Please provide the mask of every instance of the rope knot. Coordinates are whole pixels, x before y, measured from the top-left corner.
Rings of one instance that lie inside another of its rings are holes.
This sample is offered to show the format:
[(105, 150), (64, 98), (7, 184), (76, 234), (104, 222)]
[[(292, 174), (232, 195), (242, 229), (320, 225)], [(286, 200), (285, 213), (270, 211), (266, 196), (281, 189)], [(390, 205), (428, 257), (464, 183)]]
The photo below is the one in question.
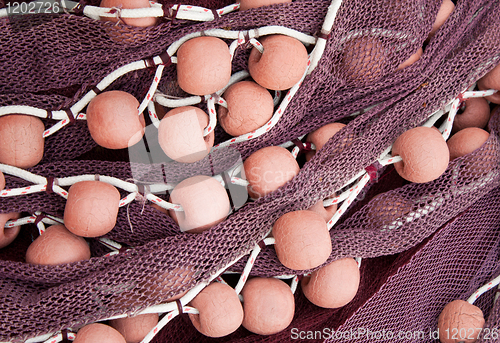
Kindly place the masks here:
[(58, 185), (58, 182), (56, 178), (52, 177), (48, 177), (47, 180), (46, 192), (49, 194), (54, 192), (53, 187), (55, 186), (53, 185)]
[(239, 46), (244, 45), (250, 41), (250, 38), (249, 31), (239, 31), (238, 36), (238, 40), (237, 45)]
[(69, 343), (68, 330), (66, 329), (64, 329), (61, 331), (62, 339), (61, 343)]
[[(175, 24), (177, 17), (177, 15), (181, 5), (179, 2), (177, 5), (173, 5), (170, 7), (164, 7), (164, 16), (165, 18), (170, 19), (172, 24)], [(177, 7), (175, 10), (174, 7), (177, 6)]]
[(76, 15), (82, 16), (84, 13), (84, 8), (87, 6), (84, 4), (85, 3), (79, 2), (76, 6), (71, 9), (71, 12)]
[(42, 213), (41, 214), (35, 215), (35, 219), (34, 224), (37, 225), (45, 218), (48, 218), (48, 216)]
[(317, 38), (322, 38), (320, 39), (329, 40), (331, 37), (331, 32), (327, 33), (326, 33), (321, 30), (317, 33)]
[(183, 308), (183, 306), (180, 300), (178, 299), (176, 300), (175, 300), (178, 310), (178, 312), (179, 314), (183, 314), (184, 313)]
[(371, 165), (366, 167), (365, 170), (369, 176), (370, 178), (370, 182), (373, 183), (377, 182), (378, 180), (378, 170), (382, 168), (382, 165), (377, 161)]
[(121, 9), (122, 8), (114, 6), (116, 7), (111, 7), (111, 9), (107, 12), (110, 14), (114, 14), (116, 19), (119, 21), (115, 24), (118, 25), (122, 22), (121, 17)]
[(311, 151), (312, 151), (312, 146), (310, 142), (303, 142), (298, 139), (291, 140), (293, 141), (291, 142), (299, 148), (299, 154), (304, 153)]
[(137, 183), (136, 185), (138, 188), (137, 194), (136, 196), (136, 200), (141, 201), (143, 202), (143, 206), (147, 199), (147, 195), (151, 193), (150, 190), (150, 186), (146, 184)]
[(221, 16), (216, 9), (211, 9), (211, 11), (214, 17), (214, 21), (215, 20), (221, 17)]
[(65, 111), (67, 115), (69, 120), (69, 124), (67, 125), (71, 125), (75, 124), (76, 120), (76, 118), (74, 114), (71, 110), (72, 109), (66, 109), (63, 111)]

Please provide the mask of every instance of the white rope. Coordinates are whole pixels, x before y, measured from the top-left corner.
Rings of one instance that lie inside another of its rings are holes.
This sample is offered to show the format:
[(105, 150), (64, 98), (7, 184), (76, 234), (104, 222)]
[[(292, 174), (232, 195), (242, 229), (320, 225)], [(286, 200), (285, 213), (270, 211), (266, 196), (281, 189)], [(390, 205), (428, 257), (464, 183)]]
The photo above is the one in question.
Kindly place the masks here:
[[(339, 9), (342, 3), (342, 0), (333, 0), (328, 9), (328, 11), (322, 26), (321, 32), (325, 35), (329, 35), (330, 34), (336, 17)], [(308, 73), (309, 74), (316, 68), (318, 63), (322, 56), (326, 47), (326, 39), (319, 37), (316, 42), (316, 45), (311, 55), (311, 64), (309, 68)]]
[(355, 199), (364, 187), (370, 180), (369, 176), (366, 172), (358, 183), (353, 189), (351, 193), (344, 201), (329, 221), (328, 220), (327, 226), (329, 230), (333, 227), (340, 218), (342, 214), (346, 211), (349, 206)]
[(160, 120), (156, 112), (156, 107), (155, 109), (154, 101), (152, 101), (148, 103), (148, 113), (153, 125), (157, 128), (158, 128), (160, 124)]
[[(159, 17), (163, 17), (163, 10), (161, 5), (159, 6), (155, 6), (147, 8), (121, 9), (120, 10), (120, 18), (136, 18)], [(102, 17), (107, 18), (112, 18), (116, 17), (116, 9), (112, 8), (100, 7), (88, 5), (84, 7), (83, 14), (91, 18), (98, 18)]]
[(474, 303), (480, 296), (488, 291), (494, 287), (500, 284), (500, 276), (497, 277), (486, 284), (484, 285), (471, 295), (467, 300), (470, 304), (474, 304)]
[[(44, 341), (44, 343), (58, 343), (63, 341), (63, 337), (62, 333), (59, 333), (51, 337)], [(67, 338), (72, 341), (76, 339), (76, 334), (73, 332), (68, 332), (67, 334)], [(30, 341), (29, 339), (26, 343)]]
[(43, 223), (50, 225), (64, 224), (63, 219), (54, 216), (43, 214), (39, 211), (36, 211), (33, 215), (26, 217), (21, 218), (14, 220), (10, 220), (5, 223), (4, 228), (10, 228), (18, 226), (22, 226), (28, 224), (34, 224), (39, 216), (43, 215), (45, 217), (37, 224), (41, 235), (45, 230)]
[[(0, 164), (0, 171), (6, 174), (13, 175), (35, 184), (36, 185), (12, 189), (0, 190), (0, 197), (6, 197), (29, 194), (33, 193), (46, 191), (47, 183), (47, 179), (19, 168), (3, 164)], [(139, 193), (139, 187), (135, 184), (131, 183), (112, 177), (100, 175), (99, 180), (131, 193), (124, 198), (120, 200), (119, 206), (122, 207), (133, 201)], [(183, 211), (182, 206), (177, 204), (173, 204), (163, 200), (152, 193), (162, 193), (173, 188), (169, 184), (149, 184), (150, 192), (145, 195), (146, 199), (168, 210)], [(53, 191), (66, 199), (69, 194), (60, 186), (70, 186), (78, 182), (85, 181), (95, 181), (95, 174), (66, 177), (54, 179)]]
[[(49, 334), (42, 335), (32, 338), (29, 339), (24, 342), (27, 343), (37, 343), (47, 341), (45, 340), (49, 339), (55, 335), (53, 333), (49, 333)], [(12, 342), (0, 342), (3, 343), (14, 343)]]
[[(203, 98), (199, 96), (193, 96), (185, 98), (174, 98), (157, 91), (156, 92), (153, 97), (153, 101), (154, 101), (163, 106), (171, 108), (189, 106), (200, 103), (201, 103), (204, 98), (209, 108), (209, 112), (208, 114), (210, 119), (209, 123), (204, 130), (204, 137), (211, 133), (214, 130), (217, 123), (217, 113), (215, 107), (215, 98), (211, 95), (205, 95)], [(244, 79), (250, 75), (245, 71), (241, 71), (232, 75), (227, 85), (215, 93), (220, 97), (228, 87)], [(160, 123), (153, 103), (148, 103), (148, 109), (153, 125), (158, 128)], [(217, 104), (227, 108), (227, 103), (223, 98), (219, 98)]]
[(140, 105), (138, 109), (138, 115), (142, 114), (148, 105), (152, 100), (153, 96), (155, 93), (162, 75), (165, 66), (161, 64), (157, 66), (157, 67), (153, 81), (144, 99)]
[(123, 246), (119, 243), (112, 240), (108, 238), (102, 237), (101, 236), (98, 240), (104, 245), (109, 248), (116, 251), (120, 250)]
[(207, 102), (208, 113), (209, 117), (209, 121), (208, 126), (204, 129), (203, 134), (204, 138), (205, 137), (214, 131), (215, 127), (217, 123), (217, 115), (215, 107), (215, 98), (211, 96)]
[(199, 96), (193, 96), (184, 98), (180, 98), (166, 95), (158, 91), (157, 90), (153, 97), (153, 101), (165, 107), (172, 108), (182, 107), (186, 106), (190, 106), (201, 103), (204, 98)]

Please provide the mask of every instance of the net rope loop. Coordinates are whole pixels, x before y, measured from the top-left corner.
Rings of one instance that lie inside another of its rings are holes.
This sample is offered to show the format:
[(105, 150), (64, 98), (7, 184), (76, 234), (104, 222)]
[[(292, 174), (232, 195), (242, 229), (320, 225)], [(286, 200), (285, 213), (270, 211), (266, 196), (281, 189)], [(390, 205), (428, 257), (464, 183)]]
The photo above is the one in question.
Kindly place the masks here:
[[(493, 288), (500, 285), (500, 275), (498, 276), (481, 287), (470, 296), (467, 300), (470, 304), (474, 304), (474, 303), (479, 297)], [(500, 289), (497, 289), (497, 293), (495, 297), (495, 303), (499, 297), (499, 293)]]
[(135, 18), (160, 17), (171, 21), (173, 24), (177, 22), (187, 20), (187, 21), (202, 22), (213, 21), (218, 19), (222, 16), (238, 10), (240, 6), (239, 3), (231, 4), (219, 9), (208, 9), (203, 7), (197, 6), (179, 4), (169, 5), (163, 5), (150, 0), (150, 7), (142, 8), (126, 9), (114, 7), (110, 8), (88, 5), (81, 7), (76, 6), (72, 8), (67, 7), (65, 3), (61, 8), (67, 12), (80, 15), (82, 14), (93, 19), (98, 20), (102, 17), (113, 18), (111, 17), (122, 18)]
[[(172, 107), (172, 104), (159, 101), (161, 94), (157, 90), (164, 68), (178, 62), (174, 54), (182, 44), (189, 39), (205, 35), (223, 38), (235, 39), (230, 47), (231, 59), (233, 59), (235, 49), (249, 39), (249, 43), (262, 51), (262, 45), (254, 38), (275, 33), (285, 34), (298, 39), (305, 44), (312, 44), (316, 43), (316, 38), (285, 27), (275, 26), (269, 26), (243, 31), (229, 31), (218, 29), (207, 30), (187, 35), (172, 44), (168, 49), (158, 56), (146, 58), (120, 67), (108, 75), (96, 85), (82, 98), (75, 104), (68, 109), (57, 111), (49, 111), (28, 106), (15, 105), (0, 107), (0, 116), (15, 113), (32, 115), (44, 118), (49, 118), (59, 120), (55, 125), (44, 131), (43, 138), (48, 137), (67, 125), (72, 125), (78, 120), (86, 120), (86, 115), (79, 112), (96, 96), (102, 92), (113, 82), (123, 75), (140, 69), (157, 67), (156, 72), (152, 83), (145, 97), (138, 108), (138, 114), (142, 113), (146, 108), (155, 127), (159, 127), (159, 120), (154, 109), (153, 99), (161, 105)], [(270, 121), (260, 128), (249, 133), (216, 145), (214, 149), (218, 149), (232, 144), (256, 138), (269, 131), (276, 125), (299, 88), (307, 74), (311, 72), (311, 59), (315, 53), (314, 49), (309, 58), (306, 70), (300, 81), (289, 90), (276, 111)], [(213, 132), (217, 123), (217, 113), (215, 107), (216, 99), (231, 85), (249, 75), (242, 71), (231, 76), (231, 80), (226, 87), (216, 93), (217, 97), (210, 95), (205, 96), (209, 110), (209, 123), (203, 132), (204, 137)], [(187, 99), (183, 102), (176, 101), (173, 107), (186, 106), (186, 104), (193, 104), (200, 103), (204, 98), (196, 96)], [(224, 99), (219, 103), (223, 106), (228, 106)]]
[[(85, 120), (87, 116), (83, 113), (79, 113), (92, 99), (103, 91), (113, 82), (127, 73), (145, 68), (157, 67), (154, 79), (144, 99), (137, 110), (139, 115), (147, 108), (153, 124), (158, 128), (159, 120), (151, 103), (154, 98), (159, 98), (155, 94), (164, 68), (177, 62), (177, 58), (173, 56), (182, 43), (194, 37), (211, 36), (235, 40), (230, 47), (232, 61), (237, 47), (248, 42), (262, 52), (263, 48), (261, 43), (255, 39), (263, 35), (276, 34), (285, 34), (298, 39), (305, 44), (315, 44), (317, 39), (289, 28), (278, 26), (268, 26), (244, 31), (230, 31), (218, 29), (207, 30), (187, 35), (175, 42), (161, 55), (130, 63), (117, 69), (111, 73), (89, 91), (86, 95), (70, 108), (60, 111), (47, 111), (28, 106), (5, 106), (0, 109), (0, 115), (17, 113), (33, 115), (44, 118), (59, 119), (60, 121), (50, 128), (44, 131), (43, 136), (45, 138), (53, 134), (65, 126), (74, 124), (77, 119)], [(275, 126), (300, 86), (305, 76), (310, 73), (315, 66), (311, 61), (312, 57), (319, 61), (325, 47), (318, 52), (314, 49), (309, 58), (308, 67), (300, 81), (290, 90), (269, 122), (262, 127), (258, 129), (215, 146), (215, 149), (256, 138), (269, 131)], [(102, 16), (135, 17), (145, 9), (94, 8), (93, 6), (85, 6), (84, 11), (98, 10)], [(204, 138), (214, 130), (217, 123), (217, 116), (214, 97), (205, 96), (209, 109), (209, 123), (203, 132)], [(337, 11), (329, 9), (322, 31), (330, 31)], [(173, 5), (171, 10), (207, 12), (208, 10), (191, 6)], [(239, 9), (239, 3), (227, 7), (217, 13), (223, 14), (228, 11)], [(198, 103), (204, 98), (196, 97), (194, 103)], [(216, 93), (220, 96), (227, 87)], [(341, 1), (332, 1), (340, 6)], [(224, 99), (221, 104), (227, 106)], [(151, 4), (154, 6), (162, 4)], [(151, 7), (151, 11), (156, 9)]]
[(153, 203), (168, 210), (183, 211), (182, 205), (177, 204), (173, 204), (158, 197), (153, 193), (160, 192), (164, 192), (172, 188), (167, 184), (138, 185), (112, 177), (100, 175), (83, 175), (61, 178), (49, 177), (45, 178), (31, 173), (22, 169), (4, 164), (0, 164), (0, 171), (6, 174), (12, 175), (33, 183), (34, 185), (20, 188), (0, 190), (0, 197), (6, 197), (23, 195), (40, 192), (55, 193), (66, 199), (68, 198), (68, 192), (61, 187), (69, 186), (82, 181), (94, 181), (98, 180), (129, 192), (127, 196), (120, 200), (119, 207), (127, 205), (136, 199), (137, 195), (141, 194), (139, 191), (142, 190), (142, 195), (139, 196), (141, 200), (147, 199)]

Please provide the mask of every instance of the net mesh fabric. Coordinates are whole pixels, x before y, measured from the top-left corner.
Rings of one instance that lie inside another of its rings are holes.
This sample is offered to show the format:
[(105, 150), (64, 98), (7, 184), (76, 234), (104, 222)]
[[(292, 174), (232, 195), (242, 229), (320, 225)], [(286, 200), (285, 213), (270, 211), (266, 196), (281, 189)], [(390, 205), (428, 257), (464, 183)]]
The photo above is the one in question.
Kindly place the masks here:
[[(496, 1), (459, 2), (454, 13), (429, 45), (418, 63), (401, 71), (393, 71), (424, 42), (441, 1), (349, 1), (342, 4), (324, 55), (315, 71), (307, 78), (275, 128), (267, 134), (256, 139), (234, 145), (244, 158), (261, 147), (280, 144), (371, 105), (382, 104), (353, 120), (310, 161), (296, 178), (279, 190), (242, 208), (222, 223), (200, 235), (183, 234), (166, 215), (140, 203), (132, 203), (128, 209), (121, 208), (116, 228), (107, 236), (136, 248), (110, 257), (100, 257), (106, 252), (92, 244), (94, 259), (60, 266), (36, 266), (23, 263), (21, 251), (27, 247), (28, 236), (2, 253), (0, 288), (8, 294), (0, 307), (0, 317), (7, 318), (0, 326), (0, 340), (16, 341), (70, 327), (76, 327), (114, 315), (136, 312), (192, 288), (249, 251), (261, 240), (277, 218), (289, 211), (308, 208), (320, 198), (325, 198), (358, 172), (374, 162), (388, 145), (403, 131), (421, 124), (429, 114), (438, 109), (494, 66), (500, 49), (498, 25), (500, 6)], [(382, 309), (390, 309), (405, 280), (411, 280), (412, 274), (400, 273), (400, 267), (413, 268), (425, 276), (428, 271), (441, 271), (442, 264), (433, 258), (417, 260), (426, 248), (448, 253), (439, 238), (449, 233), (449, 239), (468, 242), (467, 256), (476, 256), (477, 268), (449, 268), (442, 271), (458, 280), (479, 273), (477, 280), (463, 287), (462, 296), (494, 274), (492, 264), (479, 262), (494, 258), (497, 217), (472, 211), (474, 203), (495, 209), (498, 197), (499, 158), (498, 116), (491, 121), (491, 137), (480, 150), (451, 163), (444, 175), (436, 181), (423, 185), (410, 184), (397, 187), (349, 212), (331, 232), (334, 249), (330, 261), (345, 256), (373, 257), (361, 266), (367, 293), (342, 310), (332, 311), (319, 310), (297, 295), (297, 314), (295, 324), (331, 323), (345, 327), (364, 319), (379, 318), (382, 310), (373, 318), (372, 299)], [(0, 22), (2, 33), (0, 45), (11, 47), (0, 58), (1, 70), (10, 80), (0, 88), (0, 105), (7, 105), (14, 101), (49, 109), (67, 108), (111, 71), (132, 61), (159, 54), (170, 44), (188, 33), (216, 27), (231, 27), (234, 31), (269, 25), (282, 25), (310, 34), (317, 33), (329, 5), (329, 1), (297, 1), (289, 4), (228, 15), (210, 23), (166, 22), (142, 31), (75, 16), (53, 16)], [(122, 162), (90, 161), (70, 161), (94, 146), (84, 125), (65, 128), (46, 141), (45, 163), (30, 170), (42, 176), (65, 176), (96, 173), (126, 180), (132, 176), (130, 164)], [(0, 212), (41, 210), (54, 215), (63, 213), (64, 200), (53, 194), (36, 194), (23, 198), (2, 198)], [(107, 88), (126, 90), (139, 98), (144, 96), (153, 75), (149, 69), (125, 75)], [(289, 273), (277, 260), (271, 247), (259, 256), (253, 274), (267, 276)], [(458, 295), (450, 287), (453, 283), (444, 277), (445, 287), (437, 282), (425, 286), (429, 295), (441, 287), (451, 293), (434, 301), (425, 318), (426, 324), (434, 320), (446, 300)], [(182, 316), (161, 332), (174, 342), (180, 326), (195, 335)], [(175, 68), (169, 66), (158, 89), (176, 91)], [(345, 49), (358, 58), (377, 57), (360, 70), (346, 63)], [(480, 236), (483, 231), (485, 239), (481, 241), (454, 226), (469, 218)], [(239, 51), (232, 71), (244, 70), (247, 52)], [(240, 330), (231, 339), (249, 341), (263, 339)], [(404, 327), (413, 328), (417, 321), (404, 314)], [(25, 183), (7, 176), (7, 186), (14, 187)], [(279, 341), (289, 337), (289, 330), (267, 340)], [(444, 225), (465, 211), (469, 214)], [(349, 317), (366, 310), (366, 317)], [(441, 226), (442, 230), (430, 239), (426, 239)], [(373, 217), (374, 210), (386, 215)], [(385, 256), (401, 252), (398, 257)], [(375, 269), (385, 272), (376, 276)]]
[[(0, 44), (10, 47), (0, 59), (0, 64), (10, 81), (0, 89), (0, 105), (11, 105), (22, 93), (22, 104), (53, 110), (67, 108), (78, 100), (104, 77), (117, 68), (131, 62), (159, 54), (175, 41), (189, 33), (220, 27), (235, 30), (245, 30), (270, 25), (279, 25), (312, 35), (318, 33), (330, 1), (299, 1), (266, 9), (257, 9), (222, 17), (213, 22), (197, 24), (179, 21), (163, 23), (152, 28), (140, 29), (100, 22), (75, 16), (40, 16), (1, 22), (3, 34)], [(326, 74), (321, 74), (304, 83), (299, 95), (289, 106), (294, 109), (285, 115), (277, 130), (256, 140), (240, 143), (237, 147), (245, 157), (253, 151), (274, 141), (283, 139), (283, 134), (301, 118), (312, 103), (308, 98), (318, 84), (333, 78), (329, 69)], [(412, 24), (418, 23), (419, 31), (409, 39), (404, 40), (404, 47), (389, 38), (383, 38), (384, 44), (396, 45), (399, 50), (384, 59), (386, 63), (381, 70), (387, 74), (420, 47), (433, 20), (432, 14), (437, 10), (437, 3), (429, 8), (408, 11)], [(148, 69), (129, 73), (116, 80), (107, 90), (121, 89), (139, 98), (144, 98), (155, 71)], [(158, 89), (173, 95), (187, 95), (177, 87), (175, 65), (166, 68)], [(64, 139), (65, 148), (74, 150), (63, 155), (45, 155), (46, 161), (74, 158), (81, 152), (81, 142), (63, 137), (60, 131), (57, 135)], [(345, 17), (341, 34), (351, 29), (356, 30), (362, 26), (361, 21), (351, 27), (347, 20), (353, 19), (358, 8), (353, 3), (354, 9), (345, 8), (339, 15)], [(233, 64), (233, 72), (245, 69), (249, 49), (238, 53)], [(373, 25), (399, 30), (405, 25), (391, 25), (393, 18), (386, 16), (372, 17), (377, 19)], [(365, 11), (379, 11), (376, 2)], [(330, 46), (337, 50), (337, 43), (332, 40)], [(87, 137), (78, 137), (84, 141), (91, 140), (87, 133)], [(304, 15), (295, 16), (296, 12)]]
[[(494, 188), (500, 184), (500, 146), (497, 133), (499, 116), (495, 114), (490, 123), (490, 137), (479, 149), (470, 154), (451, 161), (445, 173), (437, 180), (423, 184), (410, 183), (395, 189), (376, 189), (381, 193), (362, 206), (349, 213), (331, 229), (333, 248), (333, 259), (349, 256), (357, 256), (365, 258), (401, 252), (413, 246), (434, 232), (436, 228), (441, 226), (467, 208)], [(287, 275), (295, 272), (280, 265), (274, 250), (269, 250), (259, 256), (253, 270), (254, 273), (264, 275)], [(391, 185), (391, 180), (381, 179), (381, 183), (387, 182), (387, 187)], [(243, 261), (235, 266), (242, 271)], [(270, 269), (271, 264), (277, 269)], [(310, 195), (303, 198), (308, 200)]]
[[(220, 340), (230, 342), (285, 342), (292, 341), (292, 327), (304, 332), (311, 331), (323, 331), (324, 327), (329, 329), (328, 334), (338, 331), (343, 334), (357, 333), (360, 327), (372, 332), (391, 331), (395, 338), (391, 339), (386, 335), (382, 342), (438, 342), (428, 337), (430, 332), (436, 331), (438, 316), (446, 304), (456, 299), (466, 300), (475, 290), (499, 274), (499, 239), (500, 205), (497, 200), (500, 193), (500, 188), (495, 188), (484, 197), (454, 218), (432, 235), (416, 246), (398, 255), (389, 255), (363, 260), (361, 267), (361, 278), (359, 291), (351, 303), (342, 308), (333, 310), (323, 309), (311, 304), (305, 297), (299, 287), (295, 296), (296, 314), (291, 325), (283, 332), (270, 336), (261, 336), (250, 333), (243, 328)], [(161, 331), (155, 342), (173, 341), (180, 342), (210, 342), (217, 341), (206, 337), (193, 330), (187, 315), (173, 319), (168, 330)], [(493, 307), (495, 291), (491, 290), (480, 297), (474, 304), (482, 309), (486, 321), (485, 328), (497, 328), (500, 309), (498, 301)], [(366, 333), (346, 338), (324, 339), (329, 342), (374, 342), (376, 336), (367, 337)], [(396, 338), (400, 331), (417, 335), (424, 331), (424, 336), (400, 339)], [(478, 342), (489, 341), (480, 338)], [(476, 215), (481, 212), (481, 219)]]

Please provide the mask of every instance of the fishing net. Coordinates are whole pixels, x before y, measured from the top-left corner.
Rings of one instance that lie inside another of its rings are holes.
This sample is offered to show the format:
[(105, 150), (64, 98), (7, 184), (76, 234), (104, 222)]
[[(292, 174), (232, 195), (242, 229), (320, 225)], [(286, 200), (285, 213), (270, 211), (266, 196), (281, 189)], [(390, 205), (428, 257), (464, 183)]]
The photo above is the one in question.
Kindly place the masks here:
[[(331, 32), (321, 32), (331, 1), (299, 1), (246, 11), (229, 13), (204, 23), (163, 17), (155, 27), (140, 29), (100, 21), (74, 14), (14, 17), (0, 20), (0, 72), (5, 80), (0, 87), (0, 106), (23, 105), (53, 111), (69, 109), (111, 72), (128, 64), (162, 54), (172, 44), (188, 34), (219, 28), (228, 31), (242, 31), (274, 25), (312, 36), (325, 49), (316, 65), (292, 92), (281, 95), (280, 116), (271, 129), (256, 137), (234, 141), (215, 127), (216, 144), (232, 149), (222, 151), (215, 168), (210, 157), (189, 166), (171, 163), (168, 168), (136, 161), (126, 149), (117, 151), (96, 147), (83, 120), (62, 128), (46, 138), (44, 160), (28, 171), (45, 179), (94, 174), (137, 182), (174, 182), (194, 174), (216, 175), (233, 166), (235, 157), (244, 159), (262, 147), (286, 143), (331, 122), (342, 121), (348, 124), (315, 155), (292, 181), (273, 193), (241, 207), (221, 223), (199, 235), (184, 234), (170, 217), (141, 200), (120, 208), (116, 227), (105, 237), (120, 243), (119, 253), (112, 254), (95, 239), (89, 239), (93, 257), (89, 260), (60, 266), (31, 265), (24, 262), (24, 253), (36, 234), (35, 229), (24, 229), (14, 243), (0, 251), (0, 288), (5, 296), (0, 304), (0, 340), (17, 342), (125, 314), (135, 314), (213, 279), (223, 271), (243, 272), (248, 255), (266, 236), (275, 221), (286, 212), (305, 209), (341, 190), (362, 171), (371, 168), (370, 182), (330, 230), (333, 250), (328, 262), (345, 257), (363, 258), (361, 287), (355, 300), (340, 310), (326, 310), (310, 305), (299, 290), (296, 294), (296, 314), (291, 326), (280, 334), (264, 337), (253, 335), (242, 328), (220, 341), (290, 341), (292, 327), (302, 330), (320, 330), (324, 327), (346, 331), (361, 327), (372, 330), (425, 331), (434, 330), (440, 310), (448, 301), (469, 296), (476, 288), (498, 274), (498, 224), (500, 167), (499, 114), (492, 117), (489, 125), (490, 137), (480, 149), (451, 162), (442, 177), (426, 184), (410, 184), (401, 179), (390, 165), (383, 167), (377, 162), (398, 136), (409, 129), (424, 124), (431, 114), (444, 109), (498, 63), (500, 34), (496, 28), (500, 19), (499, 1), (458, 1), (453, 13), (427, 46), (419, 62), (401, 70), (396, 68), (423, 45), (442, 2), (390, 0), (365, 1), (349, 0), (340, 3)], [(65, 200), (56, 193), (44, 192), (1, 198), (1, 213), (18, 211), (62, 217)], [(148, 94), (156, 69), (144, 67), (117, 78), (105, 90), (125, 90), (141, 100)], [(280, 264), (272, 247), (266, 247), (258, 254), (250, 274), (257, 276), (302, 275), (310, 271), (293, 271)], [(155, 341), (212, 341), (196, 332), (185, 315), (175, 318), (155, 337)], [(188, 97), (176, 84), (176, 68), (166, 63), (157, 90), (175, 97)], [(494, 306), (491, 293), (479, 300), (490, 328), (498, 324), (499, 305)], [(249, 50), (243, 45), (237, 49), (233, 61), (233, 73), (246, 70)], [(30, 187), (34, 183), (6, 174), (6, 188)], [(194, 4), (215, 10), (231, 4), (227, 1), (198, 1)], [(57, 121), (43, 119), (47, 130)], [(353, 341), (374, 341), (366, 336)], [(158, 196), (168, 201), (167, 194)]]

